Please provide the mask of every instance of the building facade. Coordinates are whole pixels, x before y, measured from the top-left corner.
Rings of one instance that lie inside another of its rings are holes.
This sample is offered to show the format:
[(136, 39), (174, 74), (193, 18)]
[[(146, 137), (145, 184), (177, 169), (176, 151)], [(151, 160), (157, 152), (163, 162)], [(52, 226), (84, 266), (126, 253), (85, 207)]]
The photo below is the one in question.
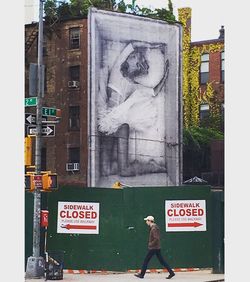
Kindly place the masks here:
[[(75, 18), (48, 24), (45, 20), (44, 31), (43, 62), (45, 66), (45, 76), (43, 106), (56, 108), (61, 110), (61, 117), (56, 120), (60, 121), (55, 125), (55, 137), (42, 137), (42, 170), (48, 170), (57, 173), (59, 185), (75, 185), (87, 188), (88, 178), (88, 69), (88, 27), (86, 18)], [(224, 130), (223, 124), (224, 104), (224, 28), (221, 29), (219, 38), (212, 40), (207, 40), (196, 42), (191, 42), (191, 8), (179, 9), (179, 20), (183, 25), (183, 72), (182, 81), (183, 103), (183, 124), (186, 129), (192, 126), (206, 126), (212, 122), (216, 128)], [(37, 64), (37, 45), (38, 23), (25, 25), (25, 97), (32, 95), (30, 81), (30, 64)], [(26, 107), (25, 113), (35, 113), (35, 107)], [(225, 170), (221, 159), (221, 165), (217, 165), (216, 169), (221, 171)], [(213, 148), (217, 148), (215, 156), (218, 155), (218, 146), (214, 145)], [(26, 132), (30, 125), (26, 124)]]
[[(45, 65), (45, 76), (43, 106), (48, 107), (56, 108), (61, 110), (61, 116), (55, 126), (55, 137), (42, 137), (42, 170), (48, 170), (57, 173), (58, 177), (58, 183), (64, 185), (76, 185), (87, 186), (87, 80), (87, 19), (80, 18), (78, 19), (57, 22), (51, 25), (44, 24), (43, 64)], [(37, 44), (38, 24), (34, 23), (25, 26), (25, 36), (26, 40), (25, 53), (25, 96), (29, 97), (30, 86), (29, 76), (30, 64), (37, 64)], [(26, 113), (35, 113), (35, 109), (32, 106), (25, 109)]]
[[(218, 38), (211, 40), (204, 40), (196, 42), (191, 42), (191, 8), (183, 8), (178, 10), (179, 16), (179, 20), (183, 25), (183, 118), (184, 128), (189, 130), (195, 127), (210, 128), (215, 130), (224, 134), (224, 62), (225, 60), (224, 29), (223, 25), (218, 32)], [(190, 154), (184, 155), (184, 180), (191, 177), (195, 174), (207, 180), (209, 184), (216, 186), (224, 186), (224, 140), (213, 140), (198, 159), (194, 159)], [(198, 162), (203, 162), (203, 164), (196, 165)]]
[(178, 10), (179, 14), (179, 20), (183, 25), (183, 91), (184, 113), (184, 127), (187, 128), (191, 126), (202, 126), (207, 124), (207, 117), (214, 118), (215, 126), (219, 129), (223, 129), (224, 97), (224, 27), (222, 26), (218, 33), (218, 38), (211, 40), (206, 40), (195, 42), (191, 42), (191, 8), (183, 8)]

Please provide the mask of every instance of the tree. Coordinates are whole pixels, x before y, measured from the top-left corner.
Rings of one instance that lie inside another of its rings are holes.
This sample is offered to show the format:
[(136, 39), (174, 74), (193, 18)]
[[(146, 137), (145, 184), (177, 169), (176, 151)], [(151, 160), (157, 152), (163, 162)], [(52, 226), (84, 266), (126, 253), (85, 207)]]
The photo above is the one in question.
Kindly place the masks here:
[(212, 128), (198, 127), (190, 127), (188, 128), (184, 128), (183, 133), (183, 170), (184, 178), (189, 178), (195, 176), (200, 176), (201, 172), (210, 171), (210, 147), (211, 141), (216, 140), (224, 140), (224, 134), (218, 130)]
[(57, 5), (56, 0), (47, 0), (44, 5), (44, 12), (46, 16), (46, 18), (50, 18), (51, 19), (56, 18), (57, 14)]
[(135, 14), (141, 16), (145, 16), (157, 19), (168, 21), (175, 21), (175, 17), (173, 14), (173, 8), (171, 0), (168, 0), (168, 9), (156, 9), (152, 11), (151, 9), (145, 7), (141, 8), (137, 5), (136, 0), (131, 0), (131, 4), (125, 4), (124, 0), (71, 0), (68, 2), (60, 2), (56, 0), (47, 0), (45, 3), (45, 17), (47, 20), (55, 18), (59, 18), (60, 19), (78, 17), (80, 16), (87, 17), (88, 13), (88, 9), (92, 6), (98, 8), (108, 10)]

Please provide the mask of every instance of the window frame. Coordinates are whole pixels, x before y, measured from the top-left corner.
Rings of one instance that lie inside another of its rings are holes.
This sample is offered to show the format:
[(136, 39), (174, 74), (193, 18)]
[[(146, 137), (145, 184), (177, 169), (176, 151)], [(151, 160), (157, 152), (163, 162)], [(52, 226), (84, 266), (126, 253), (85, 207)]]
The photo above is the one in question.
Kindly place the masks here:
[[(202, 103), (204, 104), (200, 104), (199, 109), (199, 114), (200, 122), (201, 122), (209, 118), (210, 114), (210, 105), (207, 103)], [(203, 106), (207, 106), (207, 109), (203, 110), (202, 111), (202, 107), (205, 107)]]
[[(209, 63), (210, 55), (209, 53), (205, 53), (201, 55), (200, 72), (199, 70), (200, 77), (199, 82), (200, 80), (200, 84), (206, 84), (209, 80), (209, 65), (210, 65)], [(208, 69), (207, 71), (202, 71), (202, 68), (206, 65), (207, 65), (207, 69)], [(204, 59), (205, 56), (206, 56), (208, 57)]]
[[(73, 66), (69, 66), (69, 81), (76, 81), (80, 82), (80, 65), (71, 65)], [(78, 73), (77, 74), (77, 75), (74, 74)]]
[[(69, 29), (69, 48), (70, 50), (79, 49), (80, 47), (80, 28), (78, 27), (73, 27)], [(78, 36), (73, 36), (76, 35)]]
[[(68, 121), (68, 125), (69, 131), (79, 131), (80, 129), (80, 106), (76, 105), (77, 106), (69, 106)], [(73, 109), (78, 109), (74, 111)]]
[(221, 83), (224, 83), (224, 81), (225, 77), (224, 79), (225, 71), (224, 67), (225, 61), (225, 52), (224, 49), (221, 53), (221, 62), (220, 77)]

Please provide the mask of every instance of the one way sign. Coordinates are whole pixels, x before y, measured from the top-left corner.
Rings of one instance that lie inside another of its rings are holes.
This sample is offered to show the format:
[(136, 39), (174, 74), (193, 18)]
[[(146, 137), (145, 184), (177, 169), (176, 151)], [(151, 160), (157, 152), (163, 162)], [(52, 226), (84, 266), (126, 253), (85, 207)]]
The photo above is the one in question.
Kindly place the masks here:
[[(49, 137), (54, 137), (55, 135), (55, 125), (43, 125), (42, 128), (42, 136)], [(36, 128), (36, 126), (28, 126), (28, 135), (35, 135), (37, 131)]]
[[(25, 113), (25, 124), (30, 125), (35, 125), (36, 123), (36, 115), (34, 114), (29, 113)], [(42, 121), (46, 121), (47, 119), (47, 117), (43, 116), (42, 117)]]

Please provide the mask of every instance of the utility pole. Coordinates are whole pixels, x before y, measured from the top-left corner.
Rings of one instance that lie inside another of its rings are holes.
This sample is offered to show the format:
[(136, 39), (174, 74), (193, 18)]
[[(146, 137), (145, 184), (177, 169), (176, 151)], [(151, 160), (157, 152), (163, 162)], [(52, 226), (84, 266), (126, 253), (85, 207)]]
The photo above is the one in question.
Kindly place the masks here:
[[(43, 88), (42, 90), (43, 82), (42, 66), (43, 56), (43, 4), (44, 0), (39, 0), (39, 17), (38, 40), (38, 78), (37, 76), (38, 83), (37, 104), (36, 113), (37, 117), (36, 132), (35, 165), (35, 175), (39, 183), (40, 178), (41, 174), (41, 157), (42, 125), (42, 108)], [(39, 184), (35, 184), (35, 188), (33, 193), (34, 197), (34, 203), (33, 226), (33, 256), (29, 257), (27, 261), (26, 274), (26, 278), (44, 278), (45, 267), (45, 263), (44, 258), (40, 256), (40, 224), (41, 202), (41, 193)]]

